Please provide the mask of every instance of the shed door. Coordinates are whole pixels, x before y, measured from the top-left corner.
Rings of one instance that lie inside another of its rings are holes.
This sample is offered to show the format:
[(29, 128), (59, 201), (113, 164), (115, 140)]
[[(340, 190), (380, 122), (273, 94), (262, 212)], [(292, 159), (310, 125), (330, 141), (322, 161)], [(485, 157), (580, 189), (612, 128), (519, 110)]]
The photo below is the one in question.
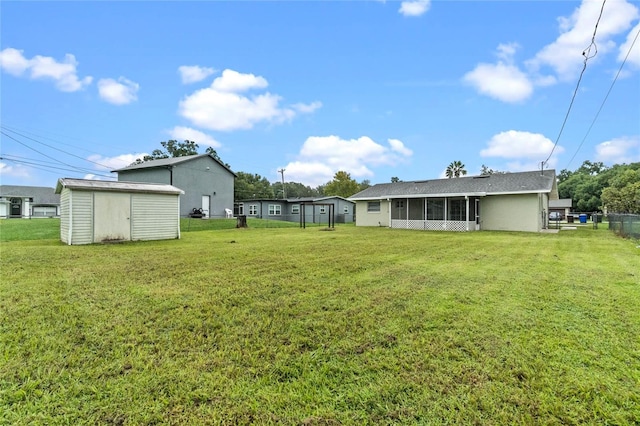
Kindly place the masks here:
[(130, 219), (131, 207), (130, 195), (123, 193), (98, 193), (94, 193), (94, 242), (130, 240), (131, 238)]

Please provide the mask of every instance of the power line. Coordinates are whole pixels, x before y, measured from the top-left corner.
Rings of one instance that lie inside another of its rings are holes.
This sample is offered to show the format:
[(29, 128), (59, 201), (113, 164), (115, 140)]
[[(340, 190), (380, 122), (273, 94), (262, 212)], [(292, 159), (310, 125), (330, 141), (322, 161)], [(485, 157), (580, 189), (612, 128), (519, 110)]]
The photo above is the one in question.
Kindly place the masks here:
[[(108, 169), (109, 167), (99, 163), (92, 161), (71, 153), (65, 151), (30, 137), (20, 133), (5, 126), (0, 126), (2, 128), (32, 141), (63, 153), (71, 156), (97, 165)], [(7, 133), (2, 133), (5, 134)]]
[(58, 170), (76, 172), (81, 172), (91, 174), (102, 177), (109, 178), (113, 178), (113, 176), (101, 174), (89, 169), (72, 168), (68, 168), (60, 167), (52, 165), (53, 163), (29, 159), (28, 158), (10, 155), (0, 155), (0, 160), (4, 160), (6, 161), (29, 166), (36, 169), (45, 171), (54, 172), (54, 170)]
[[(590, 45), (581, 53), (584, 57), (583, 68), (580, 73), (572, 98), (562, 124), (561, 128), (550, 153), (546, 160), (542, 164), (542, 168), (548, 162), (557, 146), (566, 124), (580, 85), (584, 73), (586, 69), (588, 60), (596, 56), (597, 54), (597, 46), (595, 42), (595, 38), (600, 20), (602, 16), (606, 0), (603, 1), (599, 16), (596, 23)], [(594, 50), (593, 54), (591, 53), (592, 47)]]
[(600, 114), (620, 74), (627, 60), (630, 55), (635, 44), (637, 40), (640, 35), (640, 30), (639, 30), (630, 46), (630, 47), (615, 76), (601, 104), (588, 129), (586, 133), (575, 152), (567, 164), (566, 170), (567, 169), (578, 153), (583, 145)]

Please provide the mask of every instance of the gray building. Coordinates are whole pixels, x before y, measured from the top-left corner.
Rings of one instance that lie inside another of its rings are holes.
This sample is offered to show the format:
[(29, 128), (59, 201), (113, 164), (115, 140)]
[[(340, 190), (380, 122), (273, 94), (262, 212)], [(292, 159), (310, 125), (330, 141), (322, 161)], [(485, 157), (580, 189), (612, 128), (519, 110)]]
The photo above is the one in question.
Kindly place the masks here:
[(223, 218), (227, 216), (225, 210), (232, 211), (234, 204), (234, 180), (236, 175), (219, 160), (208, 154), (195, 155), (153, 160), (112, 171), (118, 173), (118, 181), (157, 183), (172, 185), (185, 191), (181, 198), (181, 206), (180, 215), (184, 217), (189, 216), (194, 210), (201, 209), (206, 218)]
[(555, 170), (497, 174), (456, 178), (378, 184), (370, 187), (350, 197), (356, 204), (357, 226), (381, 226), (395, 228), (422, 230), (467, 231), (486, 230), (524, 231), (537, 232), (548, 227), (549, 200), (558, 199)]
[(7, 185), (0, 185), (0, 218), (28, 218), (59, 217), (60, 196), (55, 193), (55, 188), (50, 187)]
[(332, 208), (334, 216), (333, 223), (352, 223), (354, 220), (354, 202), (342, 197), (336, 196), (328, 196), (326, 197), (312, 197), (281, 199), (248, 199), (237, 201), (234, 207), (234, 214), (265, 219), (297, 222), (301, 222), (301, 215), (304, 215), (305, 223), (328, 223), (328, 216)]

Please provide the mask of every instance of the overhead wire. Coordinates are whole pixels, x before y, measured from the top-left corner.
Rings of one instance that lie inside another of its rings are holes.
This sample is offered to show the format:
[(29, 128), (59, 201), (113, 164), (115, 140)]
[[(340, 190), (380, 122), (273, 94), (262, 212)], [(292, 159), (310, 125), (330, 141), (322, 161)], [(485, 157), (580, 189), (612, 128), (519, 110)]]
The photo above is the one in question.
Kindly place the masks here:
[[(51, 156), (32, 147), (26, 144), (5, 132), (0, 129), (0, 134), (2, 134), (10, 139), (11, 139), (23, 146), (43, 156), (52, 160), (57, 163), (61, 164), (68, 167), (73, 171), (85, 173), (99, 174), (94, 170), (93, 170), (76, 166), (64, 162)], [(105, 174), (101, 176), (106, 176)], [(3, 158), (7, 156), (5, 155)]]
[[(581, 71), (573, 94), (558, 135), (556, 139), (549, 155), (542, 163), (542, 168), (546, 165), (553, 154), (557, 146), (566, 124), (579, 89), (580, 84), (585, 71), (586, 70), (588, 61), (597, 55), (597, 44), (595, 43), (595, 39), (599, 23), (602, 16), (606, 0), (603, 0), (602, 6), (597, 20), (595, 26), (590, 45), (582, 52), (584, 58), (583, 67)], [(595, 51), (591, 54), (592, 47)]]
[(583, 145), (599, 116), (613, 88), (619, 77), (626, 62), (630, 55), (637, 40), (640, 35), (640, 29), (636, 34), (636, 35), (631, 44), (628, 51), (617, 72), (603, 100), (586, 133), (575, 152), (567, 164), (566, 170), (567, 169), (578, 153)]

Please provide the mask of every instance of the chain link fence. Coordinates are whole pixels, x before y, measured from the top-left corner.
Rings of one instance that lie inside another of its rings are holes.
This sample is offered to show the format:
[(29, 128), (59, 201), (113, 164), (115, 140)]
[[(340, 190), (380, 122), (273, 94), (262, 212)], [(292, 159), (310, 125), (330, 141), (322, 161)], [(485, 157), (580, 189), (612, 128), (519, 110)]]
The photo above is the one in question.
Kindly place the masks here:
[(640, 239), (640, 215), (628, 214), (609, 214), (607, 217), (609, 224), (609, 229), (617, 234), (626, 238), (633, 238)]

